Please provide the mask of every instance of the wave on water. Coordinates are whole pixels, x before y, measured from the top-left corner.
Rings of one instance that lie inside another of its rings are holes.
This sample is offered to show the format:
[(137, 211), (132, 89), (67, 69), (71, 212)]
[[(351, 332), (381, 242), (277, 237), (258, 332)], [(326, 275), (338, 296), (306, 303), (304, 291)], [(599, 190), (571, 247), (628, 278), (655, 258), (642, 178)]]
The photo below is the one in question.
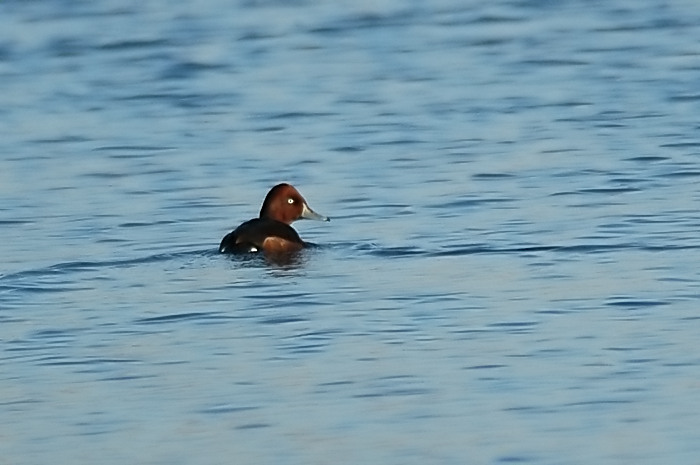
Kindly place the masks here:
[(552, 252), (556, 254), (596, 254), (610, 252), (630, 250), (653, 251), (688, 250), (700, 250), (700, 244), (694, 245), (667, 244), (661, 245), (635, 243), (586, 243), (566, 245), (539, 245), (535, 244), (507, 246), (494, 246), (486, 244), (471, 244), (450, 246), (434, 250), (417, 247), (387, 246), (367, 245), (354, 248), (375, 257), (392, 258), (400, 258), (421, 256), (428, 257), (460, 256), (465, 255), (488, 254), (502, 255)]
[[(35, 282), (44, 278), (51, 278), (85, 272), (93, 272), (103, 269), (131, 267), (146, 264), (171, 261), (180, 259), (212, 256), (217, 254), (216, 250), (208, 249), (204, 250), (195, 250), (154, 254), (140, 257), (112, 260), (84, 260), (65, 262), (39, 268), (9, 273), (4, 275), (0, 275), (0, 291), (13, 286), (5, 283), (23, 283), (27, 281)], [(31, 290), (40, 291), (41, 289), (33, 286)], [(59, 290), (53, 288), (45, 290)]]

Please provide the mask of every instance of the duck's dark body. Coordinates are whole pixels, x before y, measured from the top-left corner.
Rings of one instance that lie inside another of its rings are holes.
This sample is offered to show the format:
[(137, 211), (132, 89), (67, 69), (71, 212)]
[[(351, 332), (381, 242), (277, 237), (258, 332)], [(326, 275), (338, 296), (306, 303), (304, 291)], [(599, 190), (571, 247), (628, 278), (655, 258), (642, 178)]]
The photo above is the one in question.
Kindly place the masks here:
[(308, 245), (300, 238), (298, 234), (291, 226), (276, 220), (268, 218), (255, 218), (243, 223), (223, 238), (219, 247), (219, 252), (224, 253), (239, 253), (261, 251), (273, 247), (271, 240), (281, 243), (283, 241), (288, 244), (289, 249), (299, 249)]

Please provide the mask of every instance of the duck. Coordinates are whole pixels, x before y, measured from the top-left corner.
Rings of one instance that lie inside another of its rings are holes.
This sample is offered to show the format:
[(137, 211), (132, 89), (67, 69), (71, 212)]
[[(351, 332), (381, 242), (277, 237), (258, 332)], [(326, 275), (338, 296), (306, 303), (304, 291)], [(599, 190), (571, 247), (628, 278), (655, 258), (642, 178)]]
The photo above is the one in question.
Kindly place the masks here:
[(223, 237), (218, 249), (220, 253), (249, 253), (262, 252), (268, 254), (284, 254), (294, 252), (314, 245), (302, 240), (297, 232), (291, 225), (295, 220), (306, 219), (328, 222), (330, 218), (319, 214), (310, 208), (307, 202), (295, 187), (287, 183), (282, 183), (274, 186), (267, 194), (264, 200), (258, 217), (248, 220)]

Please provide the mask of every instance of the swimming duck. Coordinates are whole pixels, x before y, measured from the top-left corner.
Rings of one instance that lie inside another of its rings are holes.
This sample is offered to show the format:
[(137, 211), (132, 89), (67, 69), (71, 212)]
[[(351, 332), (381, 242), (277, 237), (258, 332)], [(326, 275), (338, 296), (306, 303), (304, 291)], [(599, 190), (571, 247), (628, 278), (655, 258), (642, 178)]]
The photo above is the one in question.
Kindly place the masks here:
[(291, 184), (283, 183), (275, 186), (269, 191), (261, 207), (259, 217), (246, 221), (224, 237), (221, 242), (219, 248), (219, 253), (240, 253), (261, 251), (273, 254), (287, 253), (297, 251), (310, 245), (302, 240), (296, 231), (291, 227), (291, 223), (299, 219), (309, 219), (321, 221), (330, 221), (330, 219), (313, 211), (300, 193)]

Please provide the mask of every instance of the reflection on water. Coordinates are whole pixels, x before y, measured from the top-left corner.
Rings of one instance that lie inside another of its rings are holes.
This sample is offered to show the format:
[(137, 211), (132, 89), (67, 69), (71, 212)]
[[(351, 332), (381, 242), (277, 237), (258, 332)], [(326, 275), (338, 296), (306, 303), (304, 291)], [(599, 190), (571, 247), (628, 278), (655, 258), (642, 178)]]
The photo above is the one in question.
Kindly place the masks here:
[[(229, 463), (234, 456), (241, 463), (691, 463), (697, 458), (696, 303), (699, 294), (698, 91), (697, 41), (700, 10), (693, 2), (616, 1), (600, 4), (511, 2), (465, 5), (448, 0), (424, 4), (393, 2), (334, 4), (247, 2), (234, 4), (209, 0), (196, 4), (7, 2), (0, 18), (0, 75), (4, 148), (0, 173), (0, 256), (0, 340), (2, 344), (0, 455), (9, 463)], [(294, 184), (335, 220), (331, 224), (295, 223), (302, 237), (320, 245), (288, 257), (218, 255), (219, 238), (259, 210), (259, 193), (284, 180)]]

